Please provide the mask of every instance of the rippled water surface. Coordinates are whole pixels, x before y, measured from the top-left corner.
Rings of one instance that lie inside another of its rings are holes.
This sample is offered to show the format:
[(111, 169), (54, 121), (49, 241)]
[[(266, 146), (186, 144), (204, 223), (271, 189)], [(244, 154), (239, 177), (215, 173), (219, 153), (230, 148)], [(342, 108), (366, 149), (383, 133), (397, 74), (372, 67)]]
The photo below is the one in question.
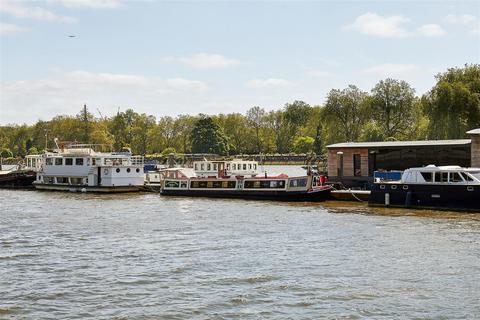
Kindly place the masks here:
[(0, 319), (330, 319), (480, 319), (480, 215), (400, 210), (371, 209), (362, 204), (332, 202), (295, 204), (270, 202), (193, 198), (162, 198), (156, 194), (102, 195), (0, 190)]

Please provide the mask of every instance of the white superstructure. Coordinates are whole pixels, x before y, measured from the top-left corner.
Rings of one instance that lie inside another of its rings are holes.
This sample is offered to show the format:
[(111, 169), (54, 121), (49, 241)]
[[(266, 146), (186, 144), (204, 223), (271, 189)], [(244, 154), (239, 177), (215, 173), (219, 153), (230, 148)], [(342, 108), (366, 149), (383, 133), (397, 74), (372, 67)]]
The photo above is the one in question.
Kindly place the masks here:
[(114, 192), (129, 191), (135, 191), (144, 185), (144, 175), (143, 168), (144, 160), (142, 156), (132, 156), (130, 152), (98, 152), (99, 145), (75, 144), (71, 144), (66, 146), (62, 145), (52, 152), (48, 152), (39, 156), (28, 156), (26, 160), (26, 165), (37, 172), (37, 177), (34, 184), (37, 189), (63, 190), (78, 191)]

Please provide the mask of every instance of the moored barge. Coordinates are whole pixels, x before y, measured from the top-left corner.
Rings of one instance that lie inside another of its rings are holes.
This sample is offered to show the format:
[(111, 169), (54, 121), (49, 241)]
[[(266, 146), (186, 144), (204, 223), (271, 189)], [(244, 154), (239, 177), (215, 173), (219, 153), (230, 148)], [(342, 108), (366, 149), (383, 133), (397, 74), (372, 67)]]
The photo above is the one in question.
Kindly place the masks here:
[(480, 213), (480, 168), (465, 168), (457, 166), (439, 166), (429, 165), (429, 166), (417, 168), (411, 168), (404, 171), (399, 179), (388, 179), (376, 177), (370, 195), (369, 204), (375, 206), (397, 207), (452, 210), (469, 211)]
[(33, 184), (37, 190), (46, 190), (80, 192), (97, 192), (106, 193), (129, 192), (140, 191), (143, 187), (144, 183), (143, 160), (143, 156), (134, 156), (129, 152), (102, 152), (96, 150), (104, 147), (102, 145), (82, 144), (75, 143), (67, 144), (59, 144), (56, 140), (57, 149), (38, 156), (27, 156), (27, 164), (31, 163), (32, 169), (35, 168), (38, 170), (35, 180)]
[(259, 175), (258, 162), (252, 161), (232, 160), (234, 161), (200, 161), (194, 162), (193, 169), (179, 168), (166, 169), (163, 173), (161, 195), (170, 196), (194, 196), (224, 198), (258, 199), (292, 201), (323, 201), (328, 199), (332, 187), (327, 184), (324, 176), (313, 174), (291, 177), (285, 174), (273, 176)]

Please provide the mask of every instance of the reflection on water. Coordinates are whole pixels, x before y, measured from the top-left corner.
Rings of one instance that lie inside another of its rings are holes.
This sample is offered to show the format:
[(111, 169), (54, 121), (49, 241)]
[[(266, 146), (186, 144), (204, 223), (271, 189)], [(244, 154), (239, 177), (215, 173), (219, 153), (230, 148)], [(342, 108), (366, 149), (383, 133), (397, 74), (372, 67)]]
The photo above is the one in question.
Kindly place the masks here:
[(334, 202), (318, 203), (285, 203), (220, 199), (161, 197), (157, 194), (102, 195), (52, 192), (0, 191), (0, 319), (220, 319), (240, 318), (245, 319), (273, 318), (278, 319), (390, 319), (394, 318), (443, 319), (474, 319), (480, 317), (480, 216), (473, 214), (395, 209), (370, 208), (363, 203)]

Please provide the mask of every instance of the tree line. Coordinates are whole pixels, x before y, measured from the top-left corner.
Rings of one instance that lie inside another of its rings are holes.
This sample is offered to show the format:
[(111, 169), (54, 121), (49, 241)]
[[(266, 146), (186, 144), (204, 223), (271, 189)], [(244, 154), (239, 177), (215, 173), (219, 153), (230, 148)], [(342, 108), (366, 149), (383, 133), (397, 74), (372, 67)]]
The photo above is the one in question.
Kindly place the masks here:
[(85, 106), (76, 116), (60, 115), (46, 121), (40, 120), (33, 125), (19, 124), (0, 126), (0, 149), (3, 157), (40, 153), (46, 148), (46, 141), (52, 149), (52, 138), (56, 136), (59, 140), (112, 145), (115, 151), (129, 146), (134, 154), (185, 153), (211, 153), (224, 155), (247, 154), (324, 153), (326, 145), (337, 142), (442, 139), (454, 139), (463, 138), (469, 129), (480, 127), (480, 64), (467, 64), (461, 68), (451, 68), (435, 76), (436, 84), (425, 95), (417, 96), (413, 87), (405, 81), (389, 78), (379, 81), (369, 92), (363, 91), (353, 84), (341, 89), (332, 89), (327, 95), (325, 104), (312, 106), (302, 100), (285, 104), (280, 110), (267, 111), (259, 106), (253, 106), (245, 114), (233, 113), (208, 116), (203, 114), (195, 115), (163, 116), (159, 118), (129, 109), (110, 117), (95, 117)]

